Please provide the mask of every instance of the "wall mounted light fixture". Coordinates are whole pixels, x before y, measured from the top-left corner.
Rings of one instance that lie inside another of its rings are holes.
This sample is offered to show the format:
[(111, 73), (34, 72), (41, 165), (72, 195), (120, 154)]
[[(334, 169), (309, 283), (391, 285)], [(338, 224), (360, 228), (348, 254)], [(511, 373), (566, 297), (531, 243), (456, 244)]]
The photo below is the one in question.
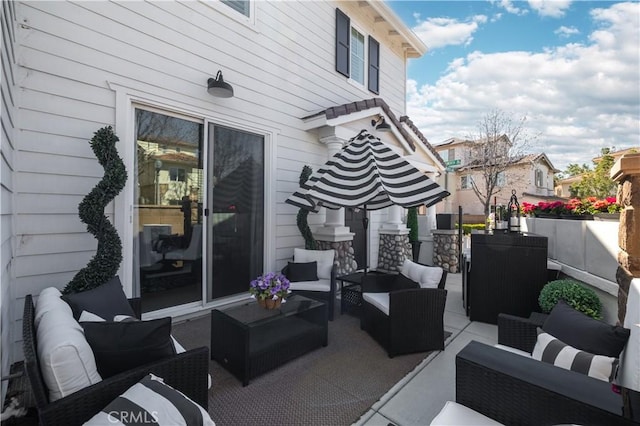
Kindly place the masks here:
[(234, 96), (234, 91), (232, 86), (228, 83), (224, 82), (222, 73), (219, 69), (215, 79), (210, 77), (208, 80), (208, 93), (214, 96), (224, 98), (229, 98)]
[(377, 120), (372, 120), (370, 125), (375, 126), (376, 131), (385, 132), (389, 132), (391, 131), (391, 127), (386, 121), (384, 117), (380, 116)]

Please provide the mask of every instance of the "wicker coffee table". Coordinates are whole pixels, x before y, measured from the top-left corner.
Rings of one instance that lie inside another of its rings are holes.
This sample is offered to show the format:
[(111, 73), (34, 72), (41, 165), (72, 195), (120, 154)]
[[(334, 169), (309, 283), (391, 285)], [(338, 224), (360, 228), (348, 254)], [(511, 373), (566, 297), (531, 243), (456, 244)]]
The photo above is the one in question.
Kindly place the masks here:
[(214, 309), (211, 313), (211, 359), (216, 361), (239, 379), (245, 386), (249, 384), (249, 380), (281, 365), (312, 350), (328, 344), (328, 313), (326, 304), (298, 295), (291, 295), (279, 309), (269, 310), (262, 308), (254, 301), (222, 310)]

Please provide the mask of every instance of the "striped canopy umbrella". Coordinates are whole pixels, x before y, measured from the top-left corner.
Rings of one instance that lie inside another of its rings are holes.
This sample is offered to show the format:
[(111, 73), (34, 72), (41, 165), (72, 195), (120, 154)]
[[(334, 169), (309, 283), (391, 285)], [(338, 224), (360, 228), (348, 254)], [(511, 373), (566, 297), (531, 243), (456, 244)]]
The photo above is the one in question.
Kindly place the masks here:
[(285, 202), (301, 208), (316, 212), (322, 207), (333, 209), (344, 207), (358, 208), (366, 210), (375, 210), (397, 205), (407, 208), (423, 205), (431, 206), (450, 194), (422, 172), (405, 160), (377, 138), (363, 129), (358, 135), (352, 138), (346, 146), (319, 169), (294, 193)]

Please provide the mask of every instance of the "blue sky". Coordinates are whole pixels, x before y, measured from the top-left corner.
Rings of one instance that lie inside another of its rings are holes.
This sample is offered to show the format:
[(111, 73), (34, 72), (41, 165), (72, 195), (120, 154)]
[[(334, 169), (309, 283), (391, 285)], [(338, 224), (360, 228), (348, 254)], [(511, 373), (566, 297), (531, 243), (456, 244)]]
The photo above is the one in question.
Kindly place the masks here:
[(589, 163), (605, 146), (620, 149), (640, 146), (640, 6), (638, 2), (547, 0), (512, 1), (506, 0), (482, 1), (391, 1), (386, 2), (430, 49), (422, 58), (409, 60), (407, 91), (407, 113), (433, 145), (452, 137), (472, 137), (477, 134), (477, 124), (489, 110), (500, 110), (516, 119), (527, 116), (528, 151), (546, 153), (556, 168), (563, 169), (570, 163)]

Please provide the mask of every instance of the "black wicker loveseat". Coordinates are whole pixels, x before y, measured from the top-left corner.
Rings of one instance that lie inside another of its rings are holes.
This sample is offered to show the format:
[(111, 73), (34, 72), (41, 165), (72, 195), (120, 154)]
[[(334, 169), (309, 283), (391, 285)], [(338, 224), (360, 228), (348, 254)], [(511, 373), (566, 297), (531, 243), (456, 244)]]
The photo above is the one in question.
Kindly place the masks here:
[[(49, 401), (49, 392), (45, 384), (40, 367), (37, 352), (36, 330), (34, 325), (35, 311), (32, 295), (27, 295), (25, 299), (23, 322), (23, 344), (25, 369), (32, 388), (40, 425), (61, 425), (68, 426), (79, 425), (85, 422), (105, 407), (113, 400), (143, 378), (147, 373), (152, 373), (164, 379), (165, 383), (180, 391), (206, 409), (208, 404), (207, 390), (208, 382), (209, 351), (207, 347), (194, 349), (114, 375), (74, 393), (54, 401)], [(139, 319), (141, 311), (140, 299), (130, 299), (130, 304)]]
[[(456, 402), (507, 425), (545, 425), (568, 424), (593, 425), (624, 425), (639, 424), (629, 419), (631, 408), (629, 404), (624, 404), (622, 395), (613, 391), (611, 383), (589, 377), (585, 375), (475, 341), (472, 341), (456, 355)], [(539, 324), (532, 320), (504, 314), (498, 316), (499, 344), (530, 352), (535, 345)]]

